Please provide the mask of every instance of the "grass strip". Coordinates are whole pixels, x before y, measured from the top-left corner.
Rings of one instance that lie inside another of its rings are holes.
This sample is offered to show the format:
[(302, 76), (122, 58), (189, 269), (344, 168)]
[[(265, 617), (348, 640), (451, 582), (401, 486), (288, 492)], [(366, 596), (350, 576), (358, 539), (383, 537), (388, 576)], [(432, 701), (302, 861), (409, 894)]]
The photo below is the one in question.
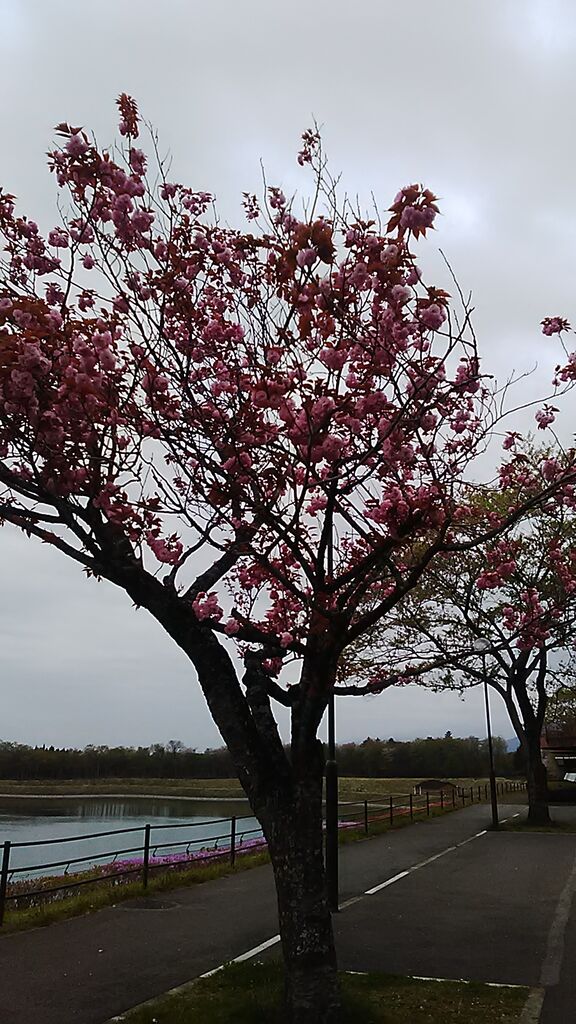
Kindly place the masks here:
[(62, 920), (93, 912), (136, 897), (147, 896), (179, 888), (202, 883), (257, 867), (269, 861), (268, 852), (263, 851), (238, 858), (233, 869), (228, 862), (220, 862), (204, 865), (198, 865), (182, 870), (168, 870), (150, 878), (146, 890), (140, 881), (112, 885), (100, 877), (95, 879), (94, 886), (85, 886), (73, 895), (57, 900), (47, 900), (37, 905), (18, 910), (7, 910), (2, 929), (2, 934), (50, 924)]
[[(113, 779), (74, 780), (0, 780), (0, 797), (22, 795), (48, 796), (53, 795), (67, 796), (132, 795), (174, 797), (231, 799), (236, 797), (246, 799), (238, 779), (155, 779), (117, 778)], [(409, 794), (420, 778), (376, 778), (340, 777), (339, 782), (339, 800), (362, 800), (377, 801), (385, 796)], [(484, 787), (489, 781), (486, 777), (474, 779), (454, 777), (445, 781), (463, 787), (468, 793), (471, 786), (475, 792), (478, 786)], [(499, 778), (497, 782), (505, 782), (505, 778)]]
[[(469, 1024), (518, 1024), (529, 989), (491, 986), (478, 983), (426, 981), (374, 972), (363, 975), (341, 974), (342, 998), (341, 1024)], [(114, 1019), (129, 1024), (230, 1024), (230, 1020), (237, 1024), (281, 1024), (282, 966), (276, 962), (258, 963), (231, 964), (210, 978), (201, 979), (182, 990), (145, 1004)]]

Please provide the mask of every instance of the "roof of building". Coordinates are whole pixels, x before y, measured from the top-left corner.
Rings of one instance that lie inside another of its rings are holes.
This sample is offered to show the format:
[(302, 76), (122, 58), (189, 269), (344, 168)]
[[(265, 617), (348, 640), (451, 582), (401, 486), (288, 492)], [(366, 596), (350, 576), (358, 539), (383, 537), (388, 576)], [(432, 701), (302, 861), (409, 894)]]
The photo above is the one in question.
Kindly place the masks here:
[(431, 789), (456, 788), (455, 784), (446, 779), (429, 779), (427, 780), (423, 780), (416, 784), (425, 789)]

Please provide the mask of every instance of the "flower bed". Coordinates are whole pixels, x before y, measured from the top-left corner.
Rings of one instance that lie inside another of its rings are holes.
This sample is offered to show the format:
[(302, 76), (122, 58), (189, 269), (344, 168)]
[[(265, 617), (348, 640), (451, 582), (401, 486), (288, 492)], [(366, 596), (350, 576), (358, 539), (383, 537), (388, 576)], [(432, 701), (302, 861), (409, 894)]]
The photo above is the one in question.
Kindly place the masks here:
[[(75, 894), (79, 886), (97, 885), (103, 882), (118, 886), (141, 880), (143, 872), (143, 856), (120, 860), (115, 859), (105, 864), (93, 866), (88, 870), (60, 875), (50, 875), (8, 883), (7, 896), (11, 909), (23, 909), (36, 906), (46, 901), (61, 901)], [(163, 873), (167, 870), (184, 871), (192, 867), (202, 867), (230, 858), (231, 850), (230, 845), (153, 857), (149, 858), (149, 877)], [(235, 849), (236, 858), (260, 851), (266, 847), (266, 841), (262, 836), (237, 843)]]

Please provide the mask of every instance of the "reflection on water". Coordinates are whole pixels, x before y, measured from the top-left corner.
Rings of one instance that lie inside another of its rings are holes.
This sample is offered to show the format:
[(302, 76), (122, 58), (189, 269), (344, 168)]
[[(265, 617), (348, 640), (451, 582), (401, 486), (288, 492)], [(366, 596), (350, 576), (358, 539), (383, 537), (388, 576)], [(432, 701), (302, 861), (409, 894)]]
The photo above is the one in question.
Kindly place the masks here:
[(53, 818), (65, 819), (76, 818), (91, 820), (110, 820), (131, 818), (137, 821), (164, 818), (168, 819), (179, 818), (187, 820), (199, 817), (229, 817), (233, 814), (240, 814), (247, 802), (243, 800), (198, 800), (158, 797), (115, 797), (107, 796), (51, 797), (32, 797), (0, 798), (0, 830), (5, 817), (17, 820), (24, 818), (28, 822)]
[[(100, 796), (96, 797), (32, 798), (0, 798), (0, 845), (7, 839), (13, 844), (43, 841), (40, 847), (13, 847), (10, 859), (11, 868), (26, 868), (26, 872), (17, 872), (14, 879), (46, 873), (62, 873), (70, 863), (70, 870), (88, 867), (92, 861), (102, 863), (116, 856), (137, 856), (143, 845), (144, 827), (149, 822), (152, 826), (152, 847), (159, 856), (203, 847), (228, 845), (230, 833), (230, 819), (233, 814), (238, 818), (237, 831), (240, 840), (261, 833), (245, 801), (201, 801), (163, 798), (117, 798)], [(88, 838), (94, 833), (118, 829), (135, 830), (118, 835)], [(81, 864), (77, 858), (87, 858)]]

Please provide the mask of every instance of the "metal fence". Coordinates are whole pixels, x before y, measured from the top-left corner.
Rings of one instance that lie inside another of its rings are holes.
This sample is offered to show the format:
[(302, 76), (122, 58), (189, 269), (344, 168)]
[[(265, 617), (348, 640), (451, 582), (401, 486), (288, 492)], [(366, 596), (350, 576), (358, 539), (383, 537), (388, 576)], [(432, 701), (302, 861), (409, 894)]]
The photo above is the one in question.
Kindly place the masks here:
[[(145, 889), (152, 870), (194, 866), (225, 858), (234, 866), (237, 855), (264, 844), (260, 827), (252, 828), (243, 826), (242, 822), (254, 817), (250, 814), (213, 820), (159, 825), (153, 824), (29, 842), (5, 842), (0, 845), (2, 856), (0, 871), (0, 927), (3, 922), (6, 906), (11, 901), (25, 905), (35, 898), (51, 898), (53, 894), (104, 881), (114, 882), (132, 875), (139, 876)], [(11, 853), (17, 849), (35, 849), (48, 846), (57, 847), (111, 836), (125, 836), (130, 845), (117, 849), (80, 856), (67, 856), (45, 863), (30, 863), (16, 867), (11, 866)], [(171, 829), (192, 829), (206, 826), (222, 825), (222, 833), (209, 837), (169, 840), (157, 835)], [(34, 887), (34, 880), (30, 878), (30, 886), (14, 888), (13, 883), (17, 883), (22, 876), (39, 871), (45, 872), (54, 885)], [(93, 874), (94, 868), (100, 868), (101, 873)], [(83, 873), (89, 877), (79, 877)]]
[[(260, 827), (253, 828), (243, 827), (241, 823), (254, 815), (240, 815), (209, 821), (141, 826), (52, 839), (23, 842), (5, 842), (0, 845), (2, 852), (0, 871), (0, 928), (3, 922), (6, 907), (11, 901), (26, 906), (37, 898), (51, 898), (54, 893), (66, 894), (73, 889), (106, 881), (113, 883), (132, 875), (141, 877), (143, 888), (147, 887), (151, 871), (201, 865), (226, 858), (233, 867), (238, 856), (266, 846)], [(421, 794), (391, 795), (384, 801), (343, 802), (339, 804), (338, 819), (339, 830), (359, 830), (369, 835), (370, 827), (394, 826), (402, 818), (413, 819), (490, 799), (488, 784), (465, 788), (451, 786), (449, 790), (429, 791)], [(65, 844), (118, 835), (135, 837), (128, 847), (80, 856), (69, 857), (40, 864), (35, 863), (14, 867), (10, 865), (12, 851)], [(222, 825), (223, 829), (218, 836), (163, 841), (155, 835), (170, 829), (196, 828), (208, 825)], [(48, 882), (54, 881), (54, 885), (22, 888), (18, 877), (39, 870), (57, 873), (48, 876)], [(527, 788), (524, 782), (498, 782), (498, 792), (502, 794)], [(102, 872), (94, 875), (96, 867)]]
[[(429, 816), (439, 812), (490, 800), (490, 786), (486, 784), (467, 787), (454, 786), (447, 790), (429, 790), (419, 794), (390, 795), (386, 801), (378, 802), (362, 801), (339, 804), (339, 829), (361, 829), (369, 835), (371, 825), (385, 824), (392, 827), (399, 819), (409, 817), (413, 822), (417, 817)], [(527, 783), (512, 781), (497, 782), (497, 793), (502, 796), (507, 793), (525, 791)], [(341, 811), (345, 812), (344, 818)]]

